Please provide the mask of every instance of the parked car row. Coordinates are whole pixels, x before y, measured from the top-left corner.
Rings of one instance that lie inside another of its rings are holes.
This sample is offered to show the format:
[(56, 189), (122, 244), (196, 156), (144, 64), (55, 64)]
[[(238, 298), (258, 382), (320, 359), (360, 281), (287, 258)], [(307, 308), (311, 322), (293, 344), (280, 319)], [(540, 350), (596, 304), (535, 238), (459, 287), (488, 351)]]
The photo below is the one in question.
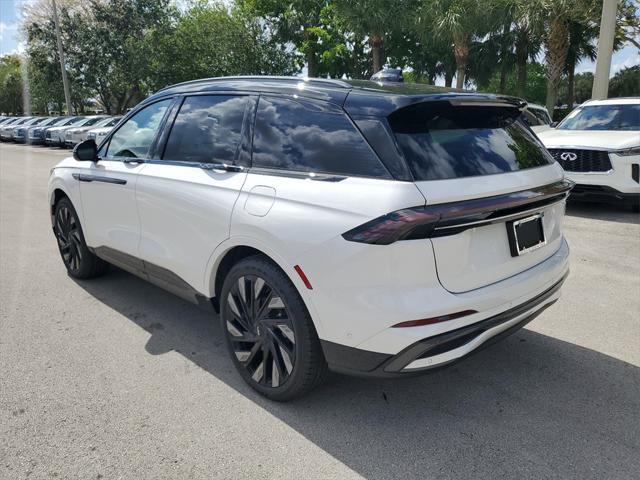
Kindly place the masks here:
[(0, 117), (0, 141), (10, 141), (37, 145), (42, 144), (54, 147), (65, 147), (70, 148), (87, 139), (92, 137), (98, 144), (120, 120), (121, 116), (97, 115), (89, 116), (73, 116), (51, 117), (32, 116), (12, 117)]

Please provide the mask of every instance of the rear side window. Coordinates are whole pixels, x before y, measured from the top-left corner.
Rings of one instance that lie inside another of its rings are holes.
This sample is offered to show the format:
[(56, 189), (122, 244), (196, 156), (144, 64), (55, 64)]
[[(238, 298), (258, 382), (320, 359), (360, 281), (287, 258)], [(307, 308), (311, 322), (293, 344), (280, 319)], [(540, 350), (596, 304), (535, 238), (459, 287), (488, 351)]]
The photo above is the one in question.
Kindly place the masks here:
[(519, 120), (520, 110), (513, 108), (478, 106), (453, 106), (447, 102), (429, 102), (406, 107), (390, 115), (389, 121), (402, 151), (416, 180), (436, 180), (495, 174), (516, 171), (551, 164), (553, 160), (536, 138)]
[(240, 142), (242, 127), (247, 101), (247, 96), (211, 96), (207, 95), (187, 97), (181, 107), (169, 135), (163, 158), (170, 160), (177, 160), (201, 163), (233, 163)]
[(307, 172), (327, 173), (351, 176), (361, 176), (389, 178), (388, 172), (341, 108), (331, 104), (315, 102), (306, 100), (269, 97), (261, 97), (257, 113), (253, 144), (253, 166), (267, 168)]

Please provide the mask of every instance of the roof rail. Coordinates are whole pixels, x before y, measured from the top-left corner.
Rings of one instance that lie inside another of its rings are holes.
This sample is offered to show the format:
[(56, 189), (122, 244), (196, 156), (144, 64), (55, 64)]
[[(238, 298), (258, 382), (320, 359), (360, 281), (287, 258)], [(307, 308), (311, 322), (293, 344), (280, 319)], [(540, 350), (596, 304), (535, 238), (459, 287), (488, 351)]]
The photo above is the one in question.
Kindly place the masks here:
[(165, 87), (156, 92), (160, 92), (173, 87), (201, 83), (232, 81), (259, 81), (261, 80), (281, 82), (302, 82), (321, 85), (322, 84), (335, 87), (349, 89), (354, 88), (350, 84), (341, 80), (333, 79), (314, 78), (306, 77), (278, 76), (258, 76), (237, 76), (215, 77), (194, 80), (183, 82)]

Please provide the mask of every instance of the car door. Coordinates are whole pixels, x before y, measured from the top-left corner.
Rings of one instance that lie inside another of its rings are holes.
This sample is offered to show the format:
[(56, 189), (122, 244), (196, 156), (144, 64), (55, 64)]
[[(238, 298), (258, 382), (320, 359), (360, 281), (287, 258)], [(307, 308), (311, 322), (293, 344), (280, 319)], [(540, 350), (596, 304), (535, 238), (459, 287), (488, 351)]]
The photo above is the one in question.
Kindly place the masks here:
[(99, 153), (100, 160), (77, 172), (73, 176), (79, 181), (81, 200), (84, 214), (83, 230), (87, 244), (95, 249), (98, 254), (113, 263), (127, 269), (132, 270), (129, 264), (137, 257), (140, 234), (140, 223), (136, 205), (135, 191), (138, 175), (145, 165), (162, 122), (174, 99), (167, 98), (143, 107), (126, 120), (102, 147)]
[(196, 290), (204, 294), (204, 272), (208, 261), (216, 246), (228, 238), (231, 213), (246, 177), (246, 167), (249, 163), (251, 116), (256, 102), (255, 96), (234, 94), (185, 95), (172, 122), (168, 120), (158, 151), (158, 158), (151, 160), (140, 173), (136, 193), (141, 225), (141, 235), (139, 251), (151, 280), (176, 293), (189, 298)]

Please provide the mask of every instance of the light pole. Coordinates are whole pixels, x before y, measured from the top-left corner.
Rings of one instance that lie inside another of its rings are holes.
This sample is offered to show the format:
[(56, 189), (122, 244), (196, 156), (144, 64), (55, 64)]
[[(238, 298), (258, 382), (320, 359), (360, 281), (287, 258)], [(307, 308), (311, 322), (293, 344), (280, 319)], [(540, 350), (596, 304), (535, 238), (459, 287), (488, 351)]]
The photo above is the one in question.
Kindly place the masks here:
[(592, 91), (592, 99), (606, 99), (608, 95), (608, 90), (611, 62), (615, 32), (616, 17), (618, 0), (604, 0), (603, 4), (597, 52), (596, 69)]
[(51, 0), (52, 4), (57, 44), (60, 62), (63, 85), (68, 114), (73, 116), (73, 111), (69, 86), (66, 69), (60, 29), (57, 11), (56, 0)]

